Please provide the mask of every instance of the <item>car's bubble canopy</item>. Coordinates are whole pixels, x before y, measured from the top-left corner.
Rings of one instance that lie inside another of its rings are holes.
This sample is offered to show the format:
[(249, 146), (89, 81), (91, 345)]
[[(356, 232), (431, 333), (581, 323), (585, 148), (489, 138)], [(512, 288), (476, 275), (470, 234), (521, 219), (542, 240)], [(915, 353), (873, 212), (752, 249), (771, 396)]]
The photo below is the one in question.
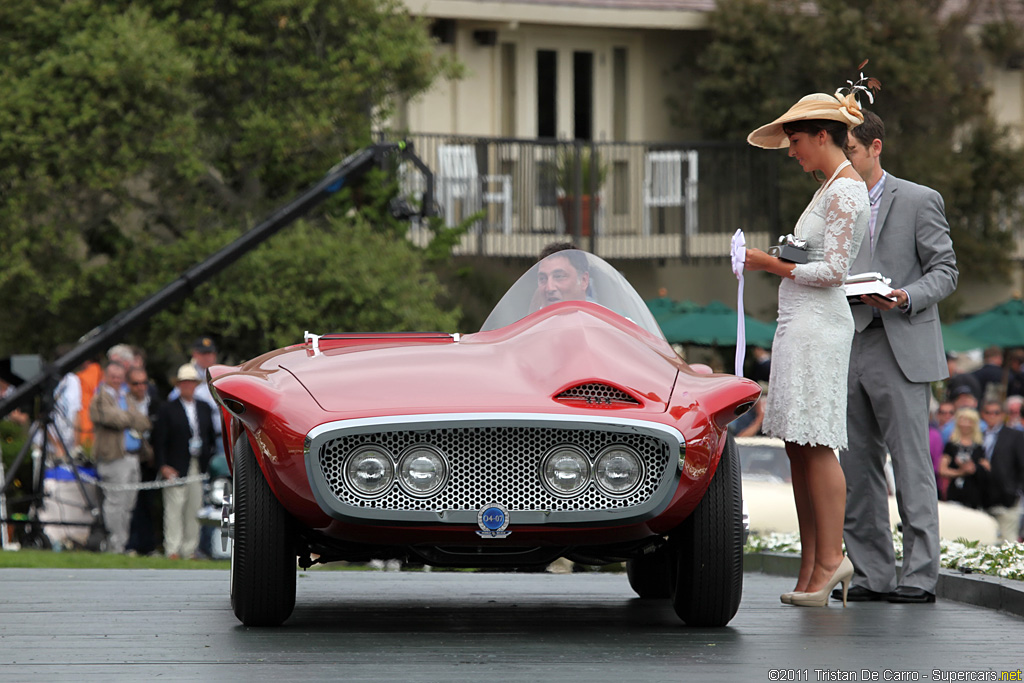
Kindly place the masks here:
[(601, 305), (621, 315), (655, 336), (664, 338), (663, 333), (645, 303), (624, 277), (604, 260), (592, 254), (580, 250), (571, 249), (556, 252), (535, 264), (508, 290), (484, 322), (481, 331), (495, 330), (515, 322), (546, 306), (563, 301), (583, 300)]

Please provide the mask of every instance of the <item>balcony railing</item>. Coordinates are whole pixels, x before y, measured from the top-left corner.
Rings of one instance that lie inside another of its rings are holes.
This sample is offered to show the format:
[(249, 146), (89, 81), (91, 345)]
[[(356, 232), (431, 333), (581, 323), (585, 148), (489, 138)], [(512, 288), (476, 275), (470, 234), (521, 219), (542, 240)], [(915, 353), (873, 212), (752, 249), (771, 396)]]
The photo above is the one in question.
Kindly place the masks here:
[[(456, 253), (506, 257), (535, 257), (548, 242), (569, 240), (605, 258), (654, 258), (702, 259), (728, 257), (731, 238), (737, 228), (743, 228), (749, 245), (766, 248), (780, 233), (776, 155), (759, 153), (745, 144), (703, 143), (680, 144), (576, 142), (415, 134), (406, 136), (434, 174), (436, 206), (447, 224), (454, 225), (480, 211), (482, 216), (456, 247)], [(422, 199), (423, 176), (410, 165), (400, 169), (402, 192), (415, 200)]]

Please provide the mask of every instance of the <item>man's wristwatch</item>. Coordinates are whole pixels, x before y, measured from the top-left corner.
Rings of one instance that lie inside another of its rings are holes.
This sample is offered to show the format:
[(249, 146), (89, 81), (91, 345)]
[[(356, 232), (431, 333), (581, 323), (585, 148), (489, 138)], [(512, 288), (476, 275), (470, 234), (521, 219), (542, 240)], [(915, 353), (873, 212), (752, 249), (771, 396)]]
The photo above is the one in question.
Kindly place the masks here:
[(910, 311), (911, 305), (910, 297), (909, 293), (902, 289), (896, 291), (902, 291), (907, 296), (907, 300), (905, 304), (898, 305), (898, 309), (902, 312), (907, 313)]

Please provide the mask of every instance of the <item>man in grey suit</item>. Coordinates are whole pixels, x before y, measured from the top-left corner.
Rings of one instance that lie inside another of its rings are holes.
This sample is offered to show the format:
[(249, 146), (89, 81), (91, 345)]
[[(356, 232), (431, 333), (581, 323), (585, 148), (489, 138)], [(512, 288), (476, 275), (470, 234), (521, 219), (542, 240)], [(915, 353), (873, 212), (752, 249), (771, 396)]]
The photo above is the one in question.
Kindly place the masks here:
[[(942, 197), (934, 190), (887, 174), (880, 164), (884, 127), (878, 116), (868, 111), (864, 123), (850, 131), (847, 150), (850, 160), (867, 185), (872, 212), (869, 233), (850, 269), (850, 275), (876, 271), (893, 280), (889, 297), (865, 296), (852, 306), (856, 329), (852, 347), (848, 381), (848, 419), (849, 447), (840, 454), (847, 483), (847, 502), (844, 533), (848, 554), (856, 569), (848, 599), (915, 603), (934, 602), (939, 568), (939, 545), (936, 482), (928, 442), (929, 383), (948, 377), (937, 307), (937, 303), (954, 291), (959, 276)], [(892, 459), (898, 509), (903, 523), (904, 560), (901, 575), (897, 582), (889, 516), (884, 468), (887, 447)]]

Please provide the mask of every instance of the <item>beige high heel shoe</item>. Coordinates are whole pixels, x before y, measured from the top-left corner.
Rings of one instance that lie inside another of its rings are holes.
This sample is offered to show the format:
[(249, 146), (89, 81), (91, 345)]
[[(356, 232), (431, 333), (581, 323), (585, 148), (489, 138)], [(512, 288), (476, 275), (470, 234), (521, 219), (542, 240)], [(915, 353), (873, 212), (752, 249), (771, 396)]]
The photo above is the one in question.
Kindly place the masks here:
[(853, 576), (854, 568), (848, 557), (844, 557), (827, 584), (820, 590), (812, 593), (804, 592), (793, 593), (791, 597), (791, 604), (798, 606), (823, 607), (827, 605), (829, 594), (837, 584), (842, 583), (843, 606), (846, 607), (848, 588)]
[(780, 595), (780, 601), (784, 604), (792, 604), (792, 597), (798, 593), (795, 591), (790, 591)]

